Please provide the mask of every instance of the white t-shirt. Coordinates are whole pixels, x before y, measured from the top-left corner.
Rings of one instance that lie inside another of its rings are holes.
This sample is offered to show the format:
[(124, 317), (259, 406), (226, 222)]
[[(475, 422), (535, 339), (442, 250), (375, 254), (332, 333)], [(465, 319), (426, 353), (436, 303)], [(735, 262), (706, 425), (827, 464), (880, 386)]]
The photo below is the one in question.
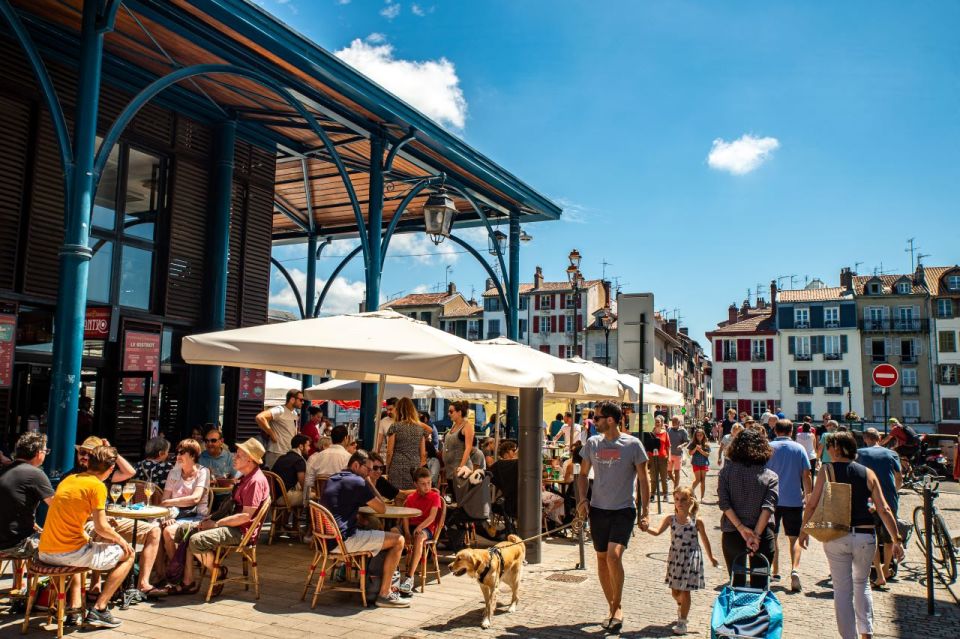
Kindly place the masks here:
[(379, 454), (385, 459), (387, 454), (387, 446), (388, 432), (390, 427), (394, 422), (393, 418), (387, 416), (380, 420), (378, 427), (378, 431), (380, 440)]
[(179, 498), (192, 496), (197, 487), (202, 487), (205, 491), (197, 505), (197, 515), (206, 517), (209, 513), (207, 507), (208, 503), (206, 491), (210, 488), (210, 470), (203, 466), (196, 465), (194, 475), (189, 479), (183, 479), (181, 466), (177, 464), (169, 473), (164, 488), (171, 493), (171, 498)]
[(796, 435), (796, 442), (800, 444), (807, 452), (808, 458), (812, 459), (816, 457), (815, 446), (815, 438), (813, 433), (807, 432), (798, 432)]
[(292, 438), (298, 433), (298, 416), (297, 412), (287, 409), (285, 405), (274, 406), (270, 411), (272, 418), (270, 425), (273, 431), (277, 441), (269, 440), (265, 451), (280, 454), (287, 452), (290, 448)]

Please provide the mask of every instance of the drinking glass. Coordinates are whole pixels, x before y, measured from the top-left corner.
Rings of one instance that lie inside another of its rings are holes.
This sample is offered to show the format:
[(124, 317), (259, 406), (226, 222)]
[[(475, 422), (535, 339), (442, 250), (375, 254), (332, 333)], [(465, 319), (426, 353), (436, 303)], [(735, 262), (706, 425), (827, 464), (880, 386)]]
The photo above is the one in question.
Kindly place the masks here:
[(145, 502), (148, 506), (151, 502), (151, 498), (154, 493), (156, 488), (155, 484), (151, 482), (144, 483), (144, 490)]
[(135, 494), (136, 490), (135, 484), (129, 483), (123, 485), (122, 496), (125, 502), (125, 505), (129, 507), (131, 501)]
[(122, 485), (116, 483), (111, 485), (110, 490), (110, 496), (113, 504), (116, 505), (118, 500), (121, 496), (123, 488)]

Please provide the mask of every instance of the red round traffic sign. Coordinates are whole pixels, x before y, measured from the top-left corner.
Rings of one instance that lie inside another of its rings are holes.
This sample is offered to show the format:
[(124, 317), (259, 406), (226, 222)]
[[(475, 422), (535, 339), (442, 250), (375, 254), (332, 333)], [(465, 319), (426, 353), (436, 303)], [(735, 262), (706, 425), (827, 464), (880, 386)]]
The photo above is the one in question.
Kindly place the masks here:
[(899, 372), (893, 365), (884, 363), (878, 365), (873, 369), (872, 376), (873, 380), (876, 385), (885, 388), (893, 387), (899, 380)]

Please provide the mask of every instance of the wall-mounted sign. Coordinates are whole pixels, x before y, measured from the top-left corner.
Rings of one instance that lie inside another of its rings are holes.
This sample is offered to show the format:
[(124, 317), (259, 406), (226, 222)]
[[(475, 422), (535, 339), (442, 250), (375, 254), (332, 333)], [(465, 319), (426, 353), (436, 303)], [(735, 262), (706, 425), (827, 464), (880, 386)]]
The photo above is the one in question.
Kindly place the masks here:
[(17, 319), (16, 315), (2, 314), (0, 317), (0, 388), (8, 388), (12, 386), (13, 381), (15, 348), (16, 340), (16, 323)]
[[(151, 333), (131, 330), (124, 333), (123, 363), (123, 371), (153, 371), (153, 377), (152, 392), (156, 395), (159, 391), (159, 381), (161, 338), (160, 333)], [(123, 394), (136, 395), (143, 395), (145, 380), (141, 378), (125, 378), (123, 382)]]
[(84, 333), (84, 339), (95, 340), (106, 340), (110, 338), (110, 334), (112, 310), (110, 307), (88, 307), (85, 314)]
[(242, 368), (240, 372), (239, 399), (244, 400), (264, 401), (265, 393), (266, 374), (264, 370), (256, 369)]

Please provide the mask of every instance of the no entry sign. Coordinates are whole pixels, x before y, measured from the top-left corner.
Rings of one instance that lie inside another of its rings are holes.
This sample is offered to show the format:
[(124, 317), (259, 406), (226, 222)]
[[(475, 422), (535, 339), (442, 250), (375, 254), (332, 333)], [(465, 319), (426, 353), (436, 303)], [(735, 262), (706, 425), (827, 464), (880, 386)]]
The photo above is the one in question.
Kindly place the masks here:
[(875, 384), (880, 387), (887, 388), (894, 386), (899, 380), (899, 373), (896, 367), (889, 364), (880, 364), (873, 369), (872, 377)]

